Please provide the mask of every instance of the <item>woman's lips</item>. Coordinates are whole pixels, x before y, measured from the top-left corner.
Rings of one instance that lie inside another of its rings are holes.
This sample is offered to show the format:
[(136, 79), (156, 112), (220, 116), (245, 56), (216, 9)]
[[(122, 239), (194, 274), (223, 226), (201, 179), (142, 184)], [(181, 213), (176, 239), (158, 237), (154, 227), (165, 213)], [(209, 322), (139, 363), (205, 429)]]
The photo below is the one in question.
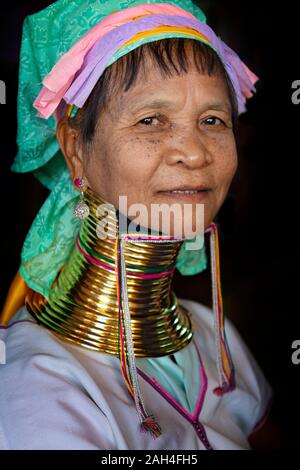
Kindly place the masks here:
[(179, 199), (187, 201), (187, 200), (194, 201), (201, 201), (205, 199), (211, 191), (211, 189), (205, 189), (207, 190), (202, 189), (204, 190), (181, 190), (163, 191), (159, 191), (159, 195), (178, 200)]

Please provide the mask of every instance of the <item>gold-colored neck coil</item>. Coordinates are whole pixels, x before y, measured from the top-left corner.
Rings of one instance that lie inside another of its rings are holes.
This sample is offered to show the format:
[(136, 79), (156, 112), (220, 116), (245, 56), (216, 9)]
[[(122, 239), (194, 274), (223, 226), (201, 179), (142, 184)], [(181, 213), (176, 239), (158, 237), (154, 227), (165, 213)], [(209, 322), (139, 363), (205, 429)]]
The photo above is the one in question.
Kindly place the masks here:
[[(118, 303), (116, 261), (116, 234), (119, 228), (116, 211), (113, 205), (108, 206), (100, 196), (88, 188), (84, 195), (90, 210), (89, 216), (83, 220), (79, 232), (74, 240), (74, 246), (67, 261), (58, 274), (47, 299), (40, 294), (31, 290), (25, 301), (28, 311), (36, 318), (38, 322), (51, 330), (62, 339), (87, 348), (111, 354), (118, 355), (119, 328), (118, 319)], [(152, 242), (137, 240), (126, 242), (124, 250), (131, 326), (135, 357), (155, 357), (167, 355), (177, 352), (189, 343), (192, 337), (192, 326), (190, 313), (177, 302), (177, 298), (171, 289), (171, 284), (177, 256), (183, 240)], [(104, 231), (110, 235), (102, 239)], [(105, 206), (106, 211), (101, 210)]]

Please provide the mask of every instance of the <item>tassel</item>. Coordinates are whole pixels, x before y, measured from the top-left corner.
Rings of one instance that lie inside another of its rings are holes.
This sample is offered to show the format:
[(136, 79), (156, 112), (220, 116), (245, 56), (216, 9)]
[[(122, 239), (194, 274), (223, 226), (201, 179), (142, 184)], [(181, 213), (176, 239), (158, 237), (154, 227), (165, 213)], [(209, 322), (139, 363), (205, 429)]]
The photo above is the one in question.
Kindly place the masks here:
[(210, 233), (211, 272), (212, 280), (212, 294), (213, 300), (214, 322), (215, 341), (216, 349), (217, 363), (219, 386), (213, 390), (216, 395), (220, 396), (233, 390), (234, 386), (234, 370), (225, 334), (223, 308), (221, 288), (220, 273), (219, 245), (217, 225), (212, 222), (206, 231)]
[(141, 432), (149, 432), (154, 439), (160, 436), (162, 431), (160, 426), (153, 414), (148, 414), (145, 408), (144, 401), (140, 390), (135, 360), (133, 343), (131, 331), (131, 325), (127, 286), (126, 269), (124, 251), (124, 245), (126, 241), (117, 237), (116, 246), (117, 290), (119, 310), (119, 354), (121, 371), (129, 392), (135, 403), (140, 422), (140, 428)]
[[(149, 432), (154, 439), (160, 436), (162, 432), (161, 428), (154, 415), (147, 413), (139, 386), (134, 353), (128, 296), (126, 265), (125, 263), (124, 246), (126, 242), (125, 238), (116, 237), (116, 254), (117, 288), (119, 311), (119, 348), (120, 366), (123, 377), (131, 396), (135, 403), (140, 422), (140, 428), (141, 432)], [(211, 223), (206, 232), (210, 232), (211, 269), (215, 340), (217, 364), (219, 386), (213, 390), (215, 394), (220, 396), (234, 389), (234, 382), (233, 367), (227, 342), (224, 327), (224, 320), (220, 276), (219, 244), (217, 227), (215, 223)], [(158, 242), (163, 240), (159, 238), (154, 241)]]
[(144, 419), (141, 425), (141, 431), (144, 432), (150, 432), (153, 436), (158, 437), (161, 435), (161, 429), (154, 416), (155, 415), (150, 415)]

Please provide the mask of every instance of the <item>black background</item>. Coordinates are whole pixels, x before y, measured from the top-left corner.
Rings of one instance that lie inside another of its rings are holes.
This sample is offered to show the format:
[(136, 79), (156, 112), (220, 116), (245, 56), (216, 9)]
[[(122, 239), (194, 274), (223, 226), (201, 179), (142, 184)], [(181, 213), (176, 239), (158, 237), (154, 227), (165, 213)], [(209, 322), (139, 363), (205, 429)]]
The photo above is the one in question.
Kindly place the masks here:
[[(207, 14), (208, 22), (229, 46), (236, 50), (249, 67), (260, 77), (256, 96), (249, 101), (247, 114), (241, 116), (238, 142), (239, 154), (239, 167), (226, 200), (217, 217), (220, 228), (221, 279), (225, 314), (233, 321), (263, 369), (274, 390), (273, 414), (280, 427), (282, 435), (281, 449), (297, 449), (300, 437), (299, 366), (293, 365), (291, 359), (293, 341), (300, 338), (298, 282), (299, 278), (298, 196), (300, 187), (299, 170), (300, 107), (291, 103), (291, 83), (300, 78), (300, 40), (297, 35), (300, 25), (296, 2), (287, 2), (277, 7), (274, 2), (245, 2), (205, 0), (198, 2)], [(10, 168), (16, 152), (16, 98), (18, 78), (18, 60), (23, 18), (53, 3), (40, 0), (19, 2), (8, 2), (6, 6), (0, 6), (0, 80), (5, 81), (7, 90), (6, 105), (0, 105), (0, 188), (1, 264), (0, 305), (4, 302), (8, 287), (19, 267), (21, 246), (33, 219), (48, 193), (31, 174), (11, 173)], [(195, 299), (207, 305), (211, 305), (210, 274), (208, 270), (196, 276), (185, 278), (175, 274), (174, 289), (178, 296)]]

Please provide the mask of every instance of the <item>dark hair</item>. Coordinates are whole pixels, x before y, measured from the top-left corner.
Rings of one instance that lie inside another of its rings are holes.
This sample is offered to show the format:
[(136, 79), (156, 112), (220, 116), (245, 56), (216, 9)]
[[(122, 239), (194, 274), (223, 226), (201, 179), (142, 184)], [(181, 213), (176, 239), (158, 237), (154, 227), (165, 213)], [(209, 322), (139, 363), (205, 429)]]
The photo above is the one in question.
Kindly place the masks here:
[(220, 74), (224, 77), (228, 88), (229, 99), (231, 104), (232, 112), (233, 130), (236, 131), (238, 114), (236, 97), (234, 89), (230, 79), (220, 59), (215, 51), (209, 46), (199, 41), (186, 38), (168, 38), (144, 44), (126, 54), (108, 67), (105, 70), (97, 82), (92, 92), (84, 105), (76, 114), (73, 118), (69, 118), (68, 122), (71, 126), (79, 128), (79, 137), (84, 148), (88, 151), (93, 141), (93, 138), (100, 113), (106, 106), (112, 93), (116, 91), (116, 88), (128, 91), (135, 82), (142, 66), (145, 71), (145, 57), (148, 53), (159, 68), (163, 76), (171, 77), (175, 73), (179, 75), (188, 72), (188, 59), (186, 47), (187, 43), (191, 43), (192, 47), (194, 63), (198, 71), (210, 76)]

